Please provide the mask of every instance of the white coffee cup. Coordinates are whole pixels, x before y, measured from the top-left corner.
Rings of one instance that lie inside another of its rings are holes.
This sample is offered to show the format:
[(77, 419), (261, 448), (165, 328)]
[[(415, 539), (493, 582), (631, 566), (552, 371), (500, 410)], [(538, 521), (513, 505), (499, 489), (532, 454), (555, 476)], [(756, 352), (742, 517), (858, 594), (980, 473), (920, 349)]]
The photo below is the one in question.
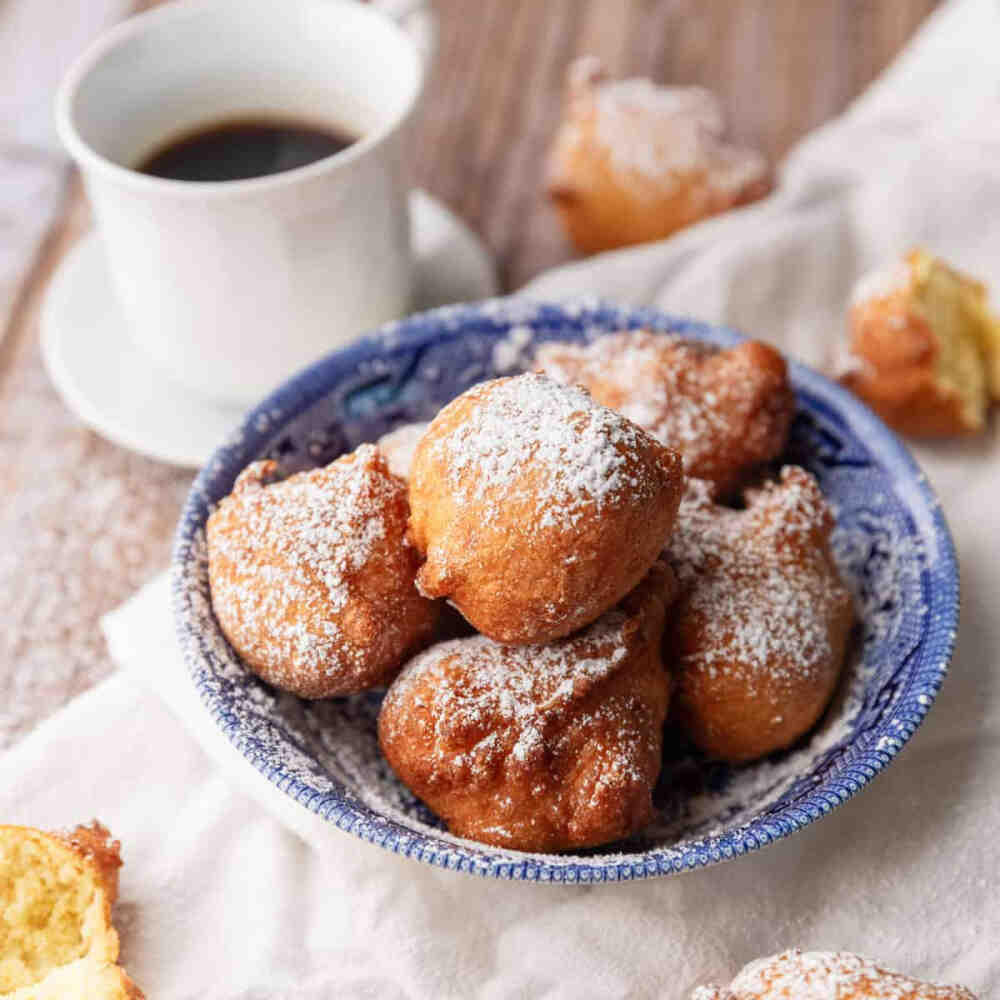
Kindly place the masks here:
[[(241, 405), (253, 403), (291, 373), (367, 329), (406, 313), (412, 276), (406, 184), (403, 176), (405, 127), (417, 104), (424, 76), (424, 60), (417, 43), (386, 14), (352, 0), (180, 0), (125, 21), (96, 42), (69, 71), (57, 97), (57, 123), (62, 141), (80, 166), (102, 238), (117, 295), (135, 341), (177, 381), (211, 398)], [(245, 180), (196, 182), (162, 179), (130, 169), (167, 140), (218, 122), (262, 114), (327, 123), (361, 138), (339, 153), (289, 171)]]

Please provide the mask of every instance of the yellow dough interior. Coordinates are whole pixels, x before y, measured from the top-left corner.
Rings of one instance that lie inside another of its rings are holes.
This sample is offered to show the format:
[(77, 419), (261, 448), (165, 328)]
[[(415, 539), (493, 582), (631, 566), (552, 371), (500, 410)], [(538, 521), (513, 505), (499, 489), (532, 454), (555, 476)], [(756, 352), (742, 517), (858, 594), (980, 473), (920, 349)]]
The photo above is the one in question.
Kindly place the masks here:
[(71, 850), (52, 839), (26, 830), (8, 827), (0, 830), (0, 994), (37, 983), (53, 969), (86, 955), (112, 961), (117, 957), (116, 935), (106, 922), (106, 895), (95, 871)]
[(121, 970), (116, 965), (87, 956), (56, 969), (37, 983), (20, 988), (9, 994), (0, 994), (0, 1000), (67, 1000), (71, 998), (85, 998), (89, 1000), (129, 1000), (140, 995), (137, 991), (128, 989)]
[(985, 287), (953, 270), (923, 250), (915, 250), (909, 256), (913, 301), (911, 307), (926, 320), (937, 339), (939, 348), (935, 374), (939, 384), (950, 389), (963, 400), (966, 415), (970, 423), (981, 424), (989, 396), (1000, 399), (1000, 320), (989, 311)]

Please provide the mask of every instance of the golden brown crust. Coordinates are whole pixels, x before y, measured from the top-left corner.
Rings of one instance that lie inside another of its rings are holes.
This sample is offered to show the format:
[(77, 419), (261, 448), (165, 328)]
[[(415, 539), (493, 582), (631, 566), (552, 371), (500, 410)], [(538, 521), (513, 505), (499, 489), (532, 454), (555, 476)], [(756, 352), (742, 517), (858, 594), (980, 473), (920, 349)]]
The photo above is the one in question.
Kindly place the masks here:
[(985, 426), (985, 402), (970, 407), (969, 402), (955, 387), (941, 382), (937, 375), (939, 344), (930, 324), (911, 309), (909, 291), (901, 290), (890, 295), (858, 303), (849, 311), (850, 351), (857, 363), (842, 378), (843, 383), (866, 402), (886, 423), (903, 434), (927, 438), (958, 436), (978, 433)]
[(671, 613), (665, 637), (665, 661), (676, 675), (674, 714), (695, 744), (709, 755), (735, 763), (751, 760), (791, 745), (816, 723), (831, 697), (841, 671), (853, 618), (852, 601), (840, 578), (828, 543), (834, 520), (814, 480), (804, 470), (786, 466), (779, 481), (745, 493), (746, 511), (720, 507), (712, 503), (707, 485), (691, 481), (666, 553), (685, 590)]
[(641, 584), (618, 607), (575, 636), (542, 646), (502, 646), (480, 635), (441, 644), (419, 655), (407, 666), (387, 694), (379, 719), (379, 738), (385, 756), (401, 779), (447, 822), (453, 834), (517, 850), (558, 851), (596, 845), (624, 838), (642, 828), (652, 815), (651, 793), (660, 769), (662, 727), (669, 700), (669, 678), (662, 665), (660, 647), (666, 604), (676, 587), (668, 567), (658, 561)]
[(123, 864), (120, 854), (121, 842), (112, 838), (110, 832), (102, 823), (95, 819), (86, 825), (79, 825), (72, 829), (64, 832), (56, 832), (51, 835), (63, 842), (94, 867), (104, 885), (110, 905), (117, 901), (119, 870)]
[(597, 62), (584, 58), (570, 67), (565, 115), (549, 157), (547, 191), (571, 240), (583, 253), (594, 253), (622, 246), (661, 239), (696, 221), (765, 196), (772, 185), (766, 163), (758, 153), (725, 144), (721, 138), (723, 126), (718, 100), (700, 88), (658, 88), (643, 79), (608, 83)]
[(620, 412), (668, 446), (682, 453), (686, 474), (714, 483), (718, 494), (725, 495), (738, 488), (757, 467), (776, 458), (784, 450), (795, 409), (795, 396), (788, 379), (786, 362), (776, 349), (759, 341), (748, 341), (725, 350), (644, 329), (612, 333), (586, 345), (553, 342), (540, 347), (536, 359), (543, 370), (562, 383), (584, 385), (597, 401)]
[(418, 446), (410, 477), (411, 537), (426, 559), (417, 576), (418, 587), (428, 597), (447, 597), (480, 632), (502, 643), (538, 643), (566, 635), (594, 620), (631, 590), (652, 565), (672, 527), (682, 483), (681, 458), (615, 412), (595, 404), (582, 389), (562, 386), (541, 375), (531, 374), (478, 384), (440, 411)]
[(408, 507), (404, 482), (389, 472), (384, 458), (373, 445), (366, 445), (326, 466), (273, 483), (274, 463), (254, 463), (238, 478), (231, 495), (223, 500), (207, 521), (209, 571), (213, 608), (223, 632), (248, 667), (275, 686), (309, 699), (349, 694), (388, 682), (406, 659), (431, 637), (439, 608), (416, 592), (413, 580), (421, 558), (407, 540)]
[(145, 1000), (145, 995), (135, 982), (131, 979), (125, 971), (119, 967), (120, 979), (120, 984), (128, 1000)]
[(390, 472), (404, 480), (408, 480), (410, 468), (415, 451), (420, 439), (426, 431), (429, 422), (417, 422), (398, 426), (377, 439), (376, 445), (385, 457)]
[(939, 985), (923, 982), (902, 974), (889, 971), (860, 956), (845, 952), (804, 952), (795, 949), (749, 963), (727, 987), (700, 987), (692, 994), (692, 1000), (825, 1000), (834, 996), (839, 1000), (977, 1000), (970, 990), (956, 985)]

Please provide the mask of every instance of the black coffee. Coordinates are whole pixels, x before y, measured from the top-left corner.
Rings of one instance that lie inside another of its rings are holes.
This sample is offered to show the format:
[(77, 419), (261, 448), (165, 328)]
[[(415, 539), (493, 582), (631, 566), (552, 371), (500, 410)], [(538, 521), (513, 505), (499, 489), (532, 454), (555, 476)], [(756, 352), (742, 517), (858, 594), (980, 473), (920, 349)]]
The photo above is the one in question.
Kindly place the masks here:
[(223, 121), (208, 125), (171, 141), (140, 162), (135, 169), (143, 173), (165, 178), (190, 181), (220, 181), (253, 178), (294, 169), (334, 154), (350, 146), (358, 138), (330, 127), (319, 127), (298, 121), (260, 118)]

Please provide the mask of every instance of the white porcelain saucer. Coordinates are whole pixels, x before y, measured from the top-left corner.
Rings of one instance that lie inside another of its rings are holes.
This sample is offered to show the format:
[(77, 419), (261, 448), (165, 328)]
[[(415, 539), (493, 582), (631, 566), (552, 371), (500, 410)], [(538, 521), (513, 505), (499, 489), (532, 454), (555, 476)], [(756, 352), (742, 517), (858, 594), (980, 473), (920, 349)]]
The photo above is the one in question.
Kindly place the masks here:
[[(44, 362), (52, 380), (68, 407), (86, 424), (116, 444), (165, 462), (186, 467), (200, 467), (239, 422), (243, 411), (203, 398), (168, 378), (130, 339), (112, 290), (99, 237), (91, 231), (67, 254), (50, 282), (41, 314), (41, 339)], [(413, 191), (410, 202), (413, 246), (416, 262), (415, 311), (450, 303), (491, 297), (498, 292), (493, 258), (477, 236), (440, 202), (421, 191)]]

